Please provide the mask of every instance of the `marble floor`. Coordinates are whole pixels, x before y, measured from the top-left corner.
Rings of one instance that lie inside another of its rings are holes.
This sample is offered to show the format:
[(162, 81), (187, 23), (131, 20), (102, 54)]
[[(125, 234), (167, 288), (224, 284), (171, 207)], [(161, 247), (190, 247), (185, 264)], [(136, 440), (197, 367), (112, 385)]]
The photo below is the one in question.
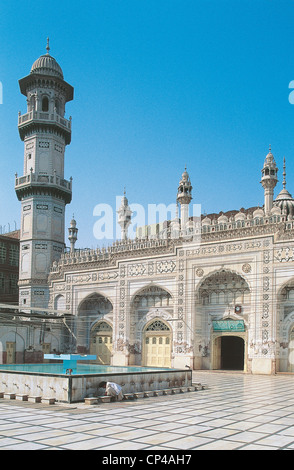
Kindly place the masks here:
[(239, 373), (198, 371), (193, 373), (193, 381), (208, 384), (207, 390), (183, 393), (179, 395), (146, 398), (116, 403), (94, 405), (74, 404), (57, 404), (53, 405), (35, 404), (13, 400), (0, 399), (0, 450), (37, 450), (41, 449), (104, 450), (146, 450), (151, 452), (155, 450), (172, 451), (189, 450), (261, 450), (294, 449), (294, 375), (261, 376)]

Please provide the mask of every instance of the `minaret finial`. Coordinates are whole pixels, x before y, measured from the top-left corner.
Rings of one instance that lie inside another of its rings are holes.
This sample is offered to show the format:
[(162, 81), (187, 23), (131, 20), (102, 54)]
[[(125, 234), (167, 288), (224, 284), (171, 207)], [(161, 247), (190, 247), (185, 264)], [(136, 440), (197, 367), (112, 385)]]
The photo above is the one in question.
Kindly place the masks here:
[(46, 45), (47, 54), (49, 54), (50, 47), (49, 44), (49, 37), (47, 37), (47, 47)]
[(286, 167), (285, 158), (284, 156), (283, 171), (283, 189), (287, 188), (286, 187)]

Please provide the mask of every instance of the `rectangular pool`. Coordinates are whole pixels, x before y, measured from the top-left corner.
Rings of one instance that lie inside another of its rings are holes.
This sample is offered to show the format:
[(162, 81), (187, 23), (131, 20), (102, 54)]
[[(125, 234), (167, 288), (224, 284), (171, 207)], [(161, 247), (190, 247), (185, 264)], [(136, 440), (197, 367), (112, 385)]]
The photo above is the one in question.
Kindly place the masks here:
[(107, 366), (92, 364), (78, 363), (76, 372), (70, 375), (63, 373), (63, 364), (44, 363), (40, 364), (8, 364), (0, 365), (0, 392), (20, 394), (26, 394), (30, 396), (40, 396), (46, 398), (53, 398), (57, 401), (70, 403), (83, 401), (86, 397), (99, 395), (99, 383), (103, 381), (110, 382), (114, 382), (122, 386), (123, 393), (132, 393), (137, 392), (167, 389), (177, 387), (187, 387), (192, 385), (192, 370), (186, 370), (162, 368)]

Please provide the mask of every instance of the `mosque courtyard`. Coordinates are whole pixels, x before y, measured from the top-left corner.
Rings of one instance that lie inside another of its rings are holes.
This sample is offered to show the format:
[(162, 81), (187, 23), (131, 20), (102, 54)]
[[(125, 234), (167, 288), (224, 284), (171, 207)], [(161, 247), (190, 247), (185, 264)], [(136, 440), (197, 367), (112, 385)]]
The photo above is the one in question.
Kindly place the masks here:
[(155, 451), (171, 452), (185, 451), (186, 456), (190, 450), (263, 450), (294, 449), (294, 412), (293, 375), (281, 374), (273, 376), (253, 375), (231, 372), (193, 371), (193, 381), (208, 385), (207, 389), (170, 396), (153, 397), (107, 404), (87, 405), (83, 403), (46, 405), (5, 399), (0, 399), (0, 450), (79, 450), (128, 451), (142, 450), (153, 456)]

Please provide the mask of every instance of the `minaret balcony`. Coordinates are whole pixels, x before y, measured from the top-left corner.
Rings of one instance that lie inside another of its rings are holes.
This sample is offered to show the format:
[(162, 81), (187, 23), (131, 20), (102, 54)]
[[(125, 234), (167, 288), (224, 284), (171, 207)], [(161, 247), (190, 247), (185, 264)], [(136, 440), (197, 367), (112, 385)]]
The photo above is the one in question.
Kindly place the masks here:
[(66, 144), (69, 144), (71, 139), (71, 118), (68, 120), (56, 113), (42, 112), (33, 110), (23, 115), (19, 114), (18, 119), (18, 127), (21, 139), (24, 140), (27, 133), (27, 128), (37, 125), (55, 127), (59, 130), (63, 132), (65, 136)]
[(68, 181), (60, 177), (54, 173), (54, 175), (51, 175), (39, 173), (33, 173), (31, 170), (30, 174), (19, 177), (16, 173), (15, 178), (15, 189), (18, 199), (21, 200), (25, 197), (34, 194), (54, 195), (57, 197), (62, 199), (67, 204), (71, 202), (72, 194), (72, 178)]

